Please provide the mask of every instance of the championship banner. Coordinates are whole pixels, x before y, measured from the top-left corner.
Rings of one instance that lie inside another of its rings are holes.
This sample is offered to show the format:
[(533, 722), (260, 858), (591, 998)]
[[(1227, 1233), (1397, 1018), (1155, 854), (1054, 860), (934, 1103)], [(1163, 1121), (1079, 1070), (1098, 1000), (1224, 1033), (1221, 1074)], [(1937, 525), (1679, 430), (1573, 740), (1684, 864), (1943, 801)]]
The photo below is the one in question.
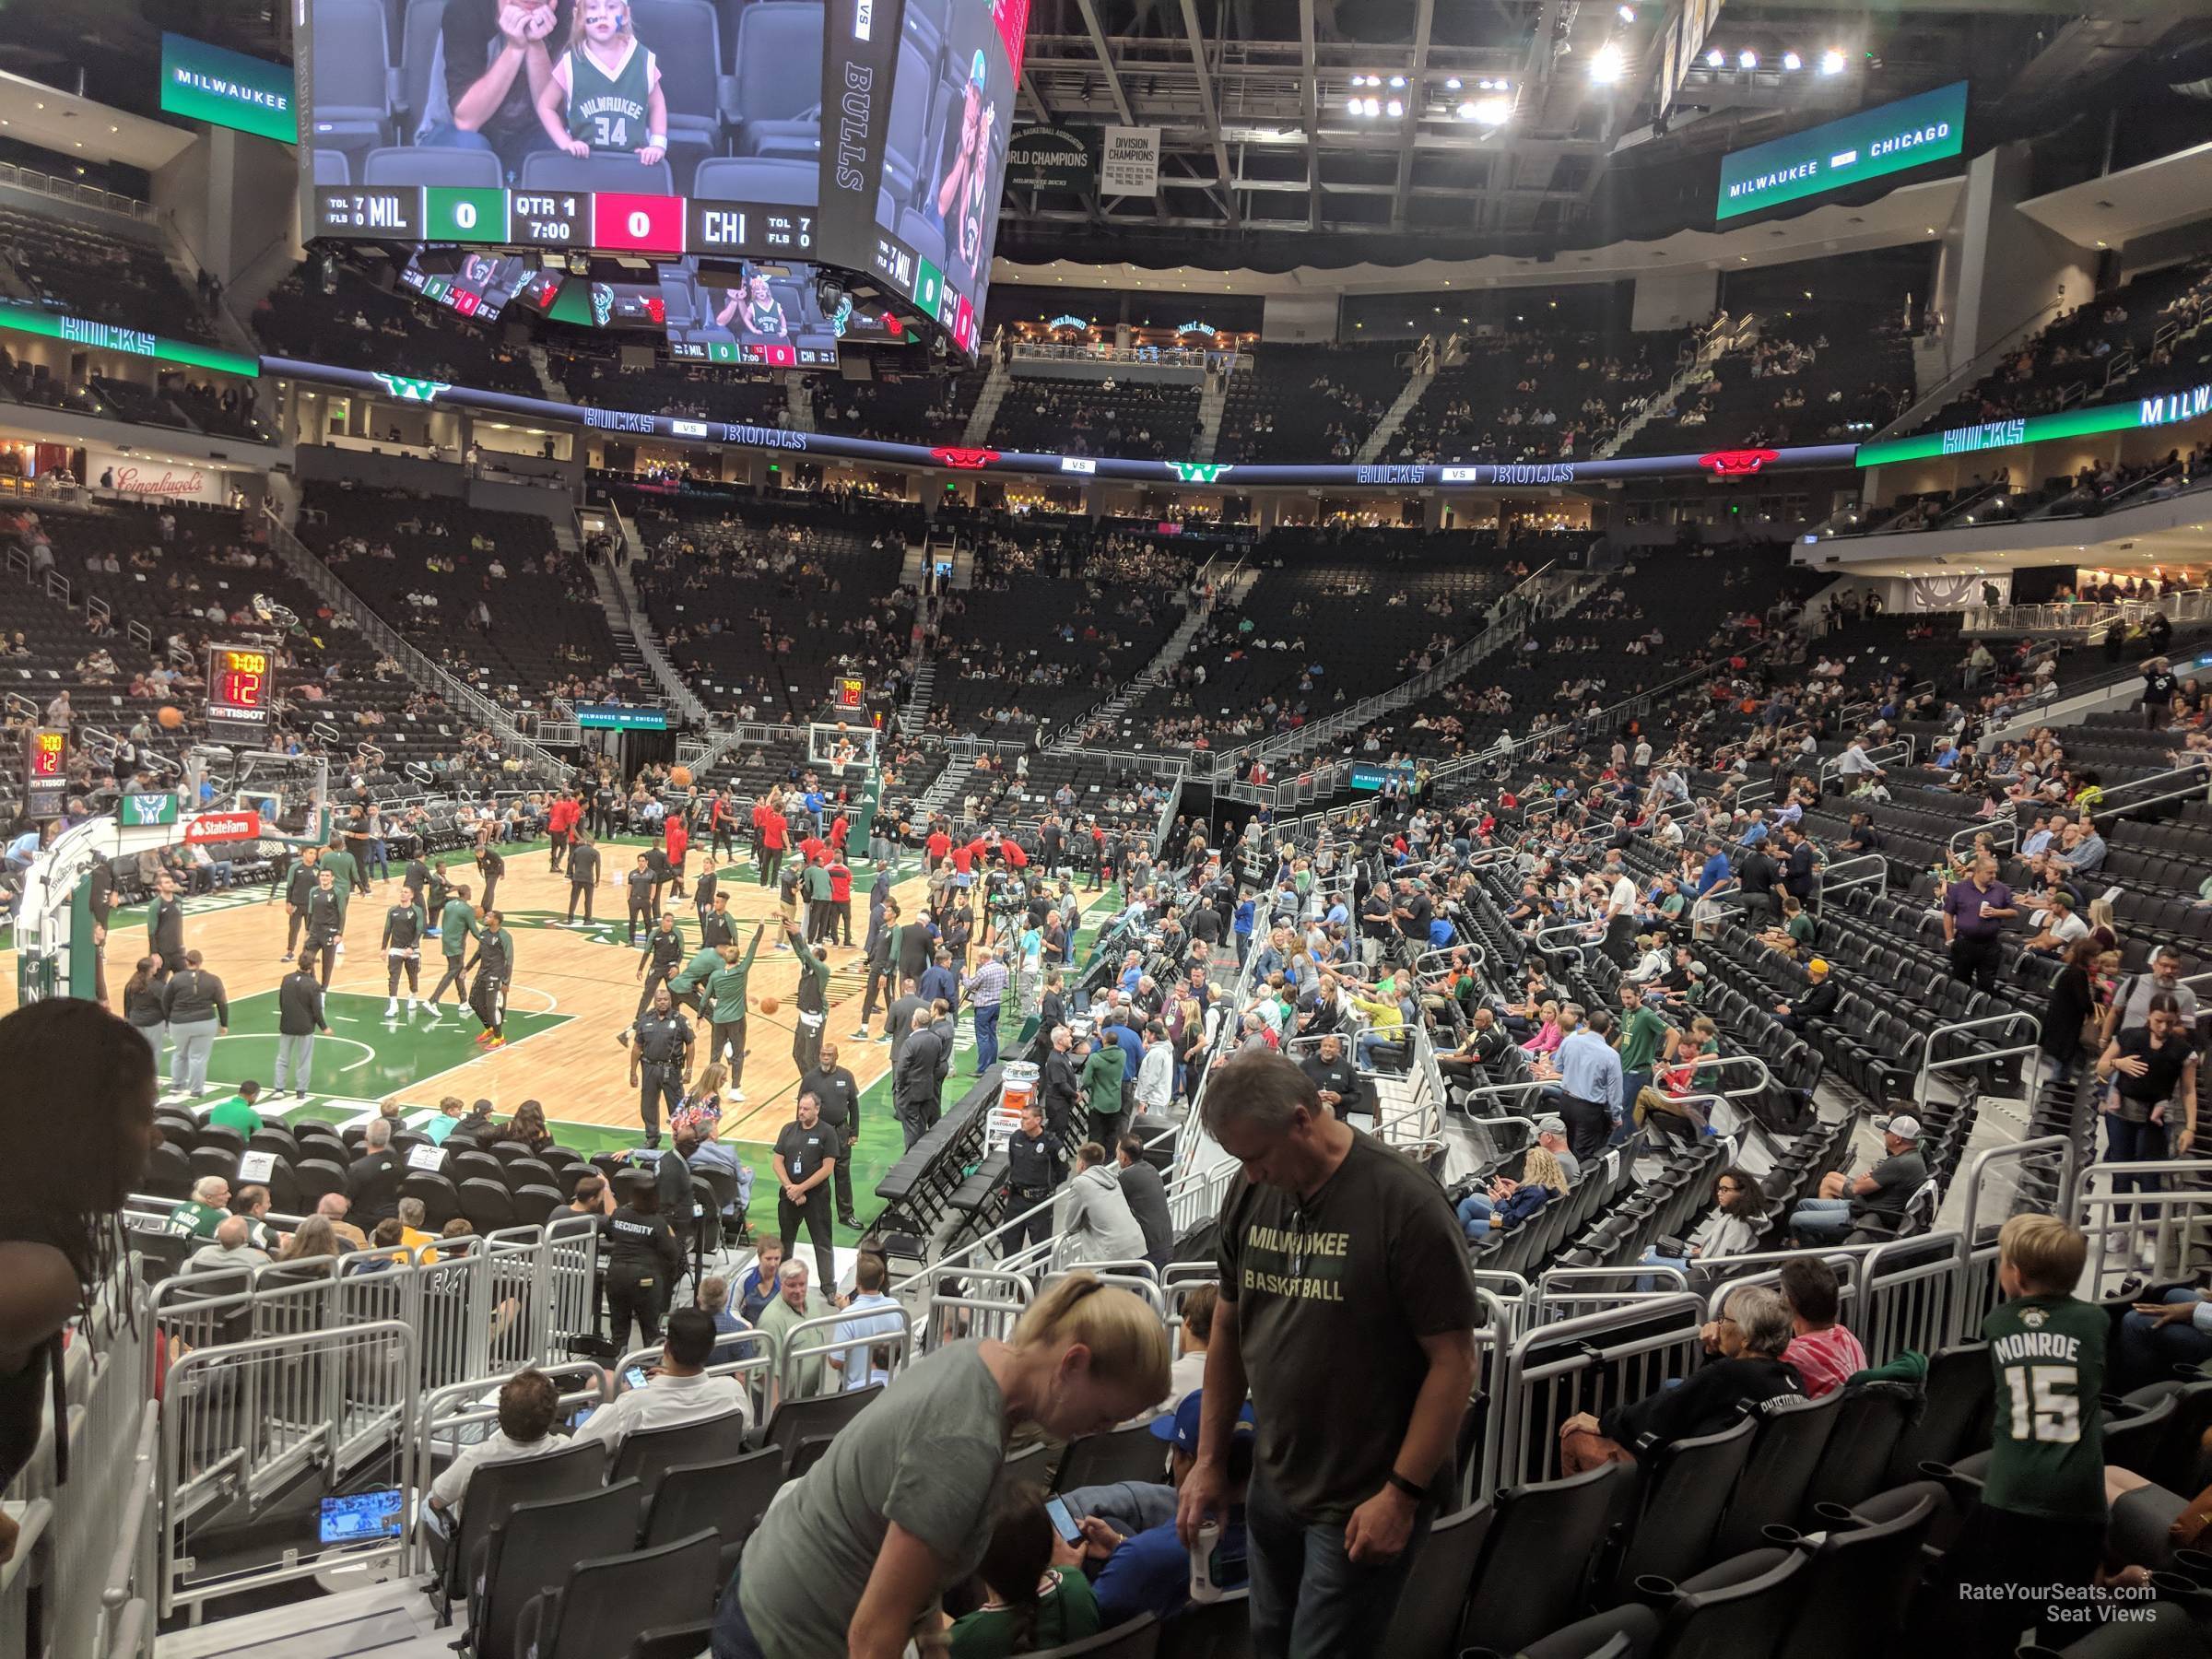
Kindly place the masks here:
[(1154, 196), (1158, 194), (1161, 128), (1111, 127), (1104, 129), (1100, 167), (1100, 194), (1122, 196), (1133, 195)]
[(1065, 127), (1035, 125), (1015, 130), (1008, 146), (1006, 185), (1029, 189), (1086, 190), (1090, 184), (1099, 168), (1094, 143), (1083, 135)]

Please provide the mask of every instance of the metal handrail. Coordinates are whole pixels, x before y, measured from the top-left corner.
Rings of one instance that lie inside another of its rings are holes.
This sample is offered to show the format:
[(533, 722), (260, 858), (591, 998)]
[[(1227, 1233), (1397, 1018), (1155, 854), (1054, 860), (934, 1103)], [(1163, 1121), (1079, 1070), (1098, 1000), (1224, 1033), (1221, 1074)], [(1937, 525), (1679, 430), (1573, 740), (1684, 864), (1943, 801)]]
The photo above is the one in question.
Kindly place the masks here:
[[(1990, 1063), (2002, 1059), (2034, 1054), (2040, 1052), (2041, 1021), (2036, 1017), (2018, 1008), (2006, 1013), (1941, 1024), (1924, 1034), (1916, 1033), (1905, 1045), (1908, 1053), (1916, 1043), (1921, 1047), (1922, 1061), (1916, 1076), (1912, 1100), (1925, 1102), (1927, 1082), (1933, 1073)], [(1942, 1038), (1958, 1036), (1978, 1030), (2008, 1028), (2024, 1021), (2030, 1030), (2027, 1044), (1989, 1051), (1979, 1051), (1939, 1061), (1933, 1058), (1936, 1042)]]

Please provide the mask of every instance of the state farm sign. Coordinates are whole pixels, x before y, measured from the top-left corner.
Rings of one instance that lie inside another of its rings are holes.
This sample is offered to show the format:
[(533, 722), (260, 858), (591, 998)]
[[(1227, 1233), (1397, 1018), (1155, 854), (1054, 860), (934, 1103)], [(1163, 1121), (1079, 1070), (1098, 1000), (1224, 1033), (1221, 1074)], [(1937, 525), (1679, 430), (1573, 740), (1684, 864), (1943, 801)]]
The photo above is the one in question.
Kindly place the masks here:
[(262, 824), (257, 812), (239, 812), (203, 814), (190, 820), (185, 826), (184, 841), (191, 844), (257, 840), (262, 832)]

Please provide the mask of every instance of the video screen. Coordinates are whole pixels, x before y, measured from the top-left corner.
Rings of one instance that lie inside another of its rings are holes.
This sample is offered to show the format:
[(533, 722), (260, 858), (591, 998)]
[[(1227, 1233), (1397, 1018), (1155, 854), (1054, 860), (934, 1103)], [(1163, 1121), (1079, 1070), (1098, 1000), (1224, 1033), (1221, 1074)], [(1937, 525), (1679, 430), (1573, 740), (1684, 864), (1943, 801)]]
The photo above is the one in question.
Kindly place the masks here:
[(876, 237), (860, 266), (888, 282), (947, 329), (964, 351), (975, 351), (996, 232), (998, 206), (1028, 17), (1029, 0), (951, 6), (936, 16), (922, 4), (910, 5), (904, 15), (877, 206)]
[(312, 238), (824, 264), (875, 274), (920, 303), (972, 354), (989, 266), (1030, 0), (305, 0), (306, 43), (298, 54), (304, 235)]
[(783, 368), (830, 367), (838, 361), (838, 342), (853, 312), (852, 299), (837, 288), (833, 305), (825, 312), (821, 276), (811, 265), (746, 262), (735, 269), (701, 272), (695, 261), (660, 267), (669, 354), (679, 360), (750, 364)]
[(456, 253), (418, 250), (397, 278), (402, 286), (460, 314), (488, 323), (497, 321), (508, 304), (518, 300), (540, 315), (549, 313), (564, 279), (560, 271), (541, 267), (534, 255), (473, 252)]

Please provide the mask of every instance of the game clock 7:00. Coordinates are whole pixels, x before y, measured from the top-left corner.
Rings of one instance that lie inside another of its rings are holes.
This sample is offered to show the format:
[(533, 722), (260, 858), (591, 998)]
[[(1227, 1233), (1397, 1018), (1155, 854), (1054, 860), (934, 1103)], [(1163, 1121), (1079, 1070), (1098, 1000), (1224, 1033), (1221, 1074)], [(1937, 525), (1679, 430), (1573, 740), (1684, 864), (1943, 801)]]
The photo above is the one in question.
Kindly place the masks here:
[(209, 719), (241, 724), (265, 725), (268, 718), (271, 659), (265, 651), (212, 645), (209, 650), (206, 700)]

